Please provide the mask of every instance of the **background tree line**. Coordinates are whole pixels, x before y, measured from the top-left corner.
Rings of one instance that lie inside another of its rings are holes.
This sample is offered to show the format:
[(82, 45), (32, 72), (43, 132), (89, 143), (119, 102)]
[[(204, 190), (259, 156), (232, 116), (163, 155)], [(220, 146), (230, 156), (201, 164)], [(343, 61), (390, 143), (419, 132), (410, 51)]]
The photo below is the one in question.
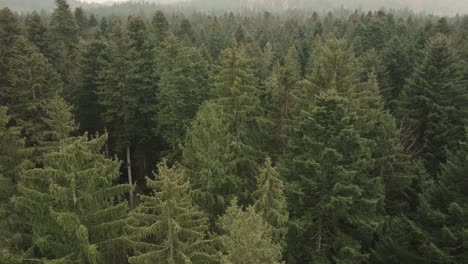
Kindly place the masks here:
[(71, 9), (65, 0), (57, 0), (53, 13), (17, 14), (5, 7), (0, 12), (0, 263), (425, 263), (463, 263), (467, 261), (468, 152), (466, 130), (468, 111), (468, 17), (420, 16), (380, 11), (315, 14), (307, 11), (276, 13), (264, 12), (209, 14), (194, 11), (156, 10), (151, 14), (107, 15), (105, 9)]

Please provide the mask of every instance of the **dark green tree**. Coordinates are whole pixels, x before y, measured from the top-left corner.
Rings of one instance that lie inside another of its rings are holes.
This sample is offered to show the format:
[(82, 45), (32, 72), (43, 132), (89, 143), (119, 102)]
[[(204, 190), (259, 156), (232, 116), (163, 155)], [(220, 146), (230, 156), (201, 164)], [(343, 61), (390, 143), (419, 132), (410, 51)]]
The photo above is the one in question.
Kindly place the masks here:
[(78, 33), (78, 28), (71, 10), (66, 0), (55, 0), (56, 7), (53, 11), (50, 23), (50, 43), (52, 52), (50, 60), (62, 78), (64, 85), (64, 94), (66, 99), (70, 100), (74, 99), (73, 87), (75, 84), (77, 79)]
[(260, 173), (257, 178), (257, 190), (255, 194), (256, 201), (254, 206), (256, 211), (261, 215), (265, 221), (271, 225), (273, 229), (273, 240), (283, 245), (285, 245), (284, 241), (287, 231), (288, 216), (287, 203), (285, 195), (285, 189), (282, 181), (275, 167), (272, 166), (272, 162), (270, 158), (267, 158), (265, 162), (260, 169)]
[(9, 111), (14, 122), (23, 128), (23, 134), (26, 138), (29, 145), (36, 145), (40, 140), (40, 134), (45, 125), (42, 119), (45, 115), (45, 107), (52, 98), (62, 92), (62, 83), (58, 74), (48, 62), (48, 60), (28, 41), (23, 36), (16, 41), (9, 64), (11, 68), (7, 74), (9, 85), (0, 91), (0, 102), (9, 107)]
[(154, 15), (152, 19), (152, 30), (154, 33), (156, 42), (156, 46), (160, 46), (165, 40), (166, 38), (169, 34), (169, 24), (165, 15), (162, 11), (158, 10)]
[(196, 117), (188, 131), (182, 151), (182, 164), (186, 168), (189, 179), (193, 187), (193, 194), (194, 202), (207, 212), (212, 222), (223, 213), (229, 202), (240, 190), (241, 179), (230, 171), (230, 167), (233, 161), (232, 145), (232, 138), (231, 133), (227, 124), (227, 118), (223, 111), (222, 107), (212, 102), (207, 102), (199, 110)]
[(207, 239), (208, 220), (200, 210), (193, 204), (191, 196), (191, 188), (183, 170), (168, 167), (165, 160), (158, 167), (158, 172), (155, 176), (155, 180), (146, 177), (147, 186), (151, 191), (151, 196), (139, 195), (141, 202), (139, 206), (132, 214), (127, 229), (129, 234), (128, 238), (131, 242), (131, 246), (135, 249), (135, 256), (128, 258), (131, 264), (156, 262), (172, 264), (187, 263), (213, 263), (217, 258), (213, 245), (213, 240)]
[(9, 127), (10, 118), (7, 114), (7, 108), (0, 106), (0, 198), (0, 249), (0, 263), (14, 263), (13, 258), (9, 259), (12, 255), (19, 253), (24, 249), (24, 235), (19, 231), (23, 231), (18, 226), (20, 221), (17, 212), (10, 202), (10, 199), (17, 194), (17, 186), (19, 179), (19, 175), (30, 166), (28, 159), (32, 152), (26, 148), (24, 139), (21, 138), (21, 129), (17, 127)]
[(200, 106), (208, 97), (209, 90), (208, 85), (208, 64), (199, 51), (193, 48), (185, 47), (177, 40), (175, 36), (171, 35), (167, 39), (164, 44), (164, 48), (159, 59), (158, 75), (160, 79), (158, 83), (157, 99), (158, 103), (156, 120), (158, 132), (169, 145), (171, 149), (169, 153), (170, 157), (174, 158), (180, 155), (180, 145), (184, 142), (186, 130), (188, 129)]
[(289, 153), (282, 166), (282, 172), (289, 185), (289, 197), (290, 225), (288, 239), (288, 261), (292, 263), (302, 263), (312, 261), (319, 263), (363, 263), (367, 260), (374, 233), (379, 225), (383, 215), (383, 187), (381, 178), (369, 174), (369, 169), (372, 165), (371, 152), (369, 146), (369, 141), (361, 137), (353, 127), (356, 117), (348, 111), (348, 102), (342, 97), (338, 96), (336, 90), (332, 89), (321, 93), (310, 112), (303, 112), (300, 124), (292, 140)]
[(435, 175), (439, 171), (440, 165), (446, 161), (446, 149), (454, 149), (459, 141), (464, 138), (464, 121), (467, 115), (467, 95), (462, 76), (461, 66), (449, 44), (449, 39), (444, 35), (439, 34), (430, 39), (424, 52), (423, 60), (417, 66), (413, 75), (404, 89), (401, 97), (398, 115), (403, 128), (406, 146), (413, 158), (421, 158), (430, 174)]
[(32, 247), (29, 252), (33, 253), (28, 259), (45, 262), (68, 263), (74, 262), (85, 263), (119, 263), (123, 257), (123, 245), (121, 239), (126, 219), (128, 205), (125, 199), (125, 194), (129, 189), (129, 185), (113, 185), (119, 178), (120, 162), (106, 158), (100, 153), (108, 136), (97, 137), (89, 141), (86, 135), (71, 140), (55, 151), (45, 155), (42, 168), (28, 170), (22, 176), (18, 188), (20, 195), (14, 198), (15, 206), (22, 208), (28, 223), (32, 228)]

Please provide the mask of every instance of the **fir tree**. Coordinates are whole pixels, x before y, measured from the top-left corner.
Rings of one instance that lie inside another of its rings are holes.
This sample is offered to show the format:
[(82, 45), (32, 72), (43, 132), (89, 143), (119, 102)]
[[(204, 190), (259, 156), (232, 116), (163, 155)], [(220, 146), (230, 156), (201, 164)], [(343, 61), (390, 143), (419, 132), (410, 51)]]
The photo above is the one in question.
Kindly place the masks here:
[(62, 263), (78, 262), (83, 263), (117, 263), (122, 257), (122, 243), (121, 238), (128, 207), (124, 195), (129, 189), (129, 185), (113, 185), (119, 178), (120, 163), (115, 160), (107, 159), (100, 153), (105, 143), (107, 136), (96, 138), (89, 141), (87, 135), (71, 140), (55, 151), (45, 155), (42, 168), (28, 170), (22, 176), (18, 187), (20, 195), (14, 198), (15, 205), (23, 209), (28, 223), (32, 228), (32, 252), (36, 253), (30, 258), (39, 261)]
[(274, 241), (283, 244), (287, 230), (288, 215), (286, 198), (284, 194), (284, 188), (282, 180), (279, 178), (279, 174), (274, 166), (272, 166), (272, 162), (270, 158), (267, 158), (265, 162), (260, 169), (260, 173), (257, 178), (257, 190), (255, 194), (256, 198), (255, 209), (263, 218), (266, 222), (272, 226), (273, 230), (273, 237)]
[(229, 128), (226, 124), (227, 117), (223, 114), (222, 107), (211, 102), (206, 102), (200, 109), (196, 117), (187, 133), (182, 152), (182, 163), (187, 170), (187, 173), (194, 189), (193, 194), (194, 202), (206, 211), (212, 222), (217, 216), (222, 214), (229, 204), (229, 202), (236, 194), (240, 192), (240, 185), (241, 179), (230, 171), (233, 162), (231, 145), (232, 139)]
[(58, 75), (45, 57), (22, 36), (16, 41), (9, 64), (11, 68), (7, 75), (10, 84), (0, 92), (0, 101), (9, 107), (12, 119), (23, 128), (23, 134), (26, 138), (29, 145), (37, 144), (41, 140), (39, 136), (45, 125), (42, 120), (45, 115), (45, 107), (50, 99), (62, 92), (62, 83)]
[[(17, 39), (21, 33), (19, 24), (17, 18), (10, 9), (6, 8), (0, 9), (0, 59), (2, 62), (0, 65), (0, 72), (2, 73), (0, 76), (0, 87), (3, 89), (8, 86), (8, 80), (7, 75), (9, 68), (9, 61), (12, 55), (12, 50)], [(0, 104), (4, 105), (7, 103), (4, 101), (0, 101)]]
[(160, 79), (158, 84), (157, 101), (158, 100), (156, 121), (159, 134), (162, 136), (172, 149), (170, 152), (170, 157), (175, 157), (180, 154), (179, 147), (183, 142), (185, 137), (185, 133), (203, 101), (207, 99), (208, 95), (208, 64), (201, 55), (200, 52), (192, 48), (184, 47), (172, 34), (164, 44), (164, 48), (160, 57), (159, 74)]
[(0, 255), (0, 263), (14, 263), (12, 259), (8, 261), (7, 256), (21, 252), (24, 240), (24, 237), (21, 233), (20, 220), (18, 217), (18, 211), (10, 204), (10, 199), (17, 194), (17, 184), (19, 180), (19, 175), (30, 166), (28, 159), (32, 152), (26, 148), (24, 139), (21, 138), (21, 129), (17, 127), (9, 127), (10, 118), (7, 114), (7, 109), (4, 107), (0, 107), (0, 248), (2, 248)]
[[(98, 90), (100, 82), (99, 73), (103, 70), (104, 66), (103, 62), (106, 58), (106, 44), (104, 40), (96, 36), (84, 43), (82, 47), (82, 53), (80, 57), (80, 77), (77, 85), (76, 98), (76, 117), (77, 121), (80, 125), (80, 131), (94, 134), (97, 132), (101, 132), (104, 130), (103, 123), (101, 116), (102, 109), (99, 103)], [(97, 31), (96, 35), (100, 33)]]
[(257, 172), (258, 159), (262, 157), (261, 148), (263, 141), (262, 135), (259, 130), (263, 122), (263, 112), (260, 106), (259, 91), (256, 85), (256, 79), (253, 73), (251, 61), (247, 57), (243, 48), (240, 48), (234, 43), (232, 48), (225, 49), (221, 54), (220, 65), (212, 82), (213, 88), (212, 92), (214, 97), (213, 102), (221, 107), (227, 118), (230, 133), (233, 137), (232, 147), (233, 155), (233, 163), (229, 165), (229, 173), (236, 175), (242, 180), (241, 187), (241, 193), (237, 193), (241, 203), (250, 202), (251, 200), (252, 187), (255, 186), (255, 176)]
[(429, 172), (434, 176), (439, 170), (440, 164), (446, 161), (446, 148), (453, 149), (464, 136), (464, 122), (467, 113), (466, 104), (467, 97), (466, 90), (463, 85), (460, 65), (452, 51), (447, 37), (443, 35), (435, 35), (428, 43), (424, 53), (424, 57), (405, 87), (400, 102), (401, 106), (398, 115), (406, 137), (406, 146), (414, 158), (421, 158)]
[(158, 10), (154, 15), (152, 19), (152, 29), (155, 35), (156, 45), (156, 46), (160, 46), (165, 40), (166, 38), (169, 34), (169, 25), (166, 17), (162, 11)]
[(273, 241), (272, 227), (263, 219), (261, 215), (256, 213), (254, 207), (248, 207), (244, 212), (237, 204), (237, 200), (233, 200), (230, 207), (227, 209), (225, 214), (218, 219), (218, 224), (224, 233), (220, 238), (225, 252), (222, 259), (222, 263), (230, 264), (237, 263), (255, 264), (256, 263), (268, 263), (277, 264), (281, 263), (281, 246)]
[(77, 58), (78, 28), (71, 10), (66, 0), (55, 0), (56, 7), (52, 15), (50, 23), (50, 34), (52, 49), (52, 57), (50, 58), (52, 63), (61, 76), (64, 83), (64, 87), (65, 97), (68, 99), (74, 99), (74, 95), (71, 87), (76, 83), (77, 73)]
[(49, 32), (47, 27), (42, 20), (41, 16), (37, 12), (33, 12), (33, 13), (27, 16), (25, 22), (28, 40), (32, 43), (36, 45), (40, 52), (45, 56), (49, 58), (52, 52), (51, 50), (50, 43), (48, 36)]
[(193, 205), (191, 198), (191, 188), (183, 171), (175, 168), (169, 168), (164, 160), (158, 167), (158, 174), (155, 173), (155, 180), (147, 178), (147, 185), (151, 190), (152, 196), (139, 195), (141, 202), (138, 208), (132, 213), (128, 228), (130, 244), (135, 248), (135, 255), (129, 258), (129, 263), (166, 263), (170, 264), (189, 263), (210, 263), (216, 260), (216, 256), (213, 252), (212, 241), (207, 239), (208, 220), (198, 208)]
[(366, 261), (373, 236), (380, 222), (382, 214), (383, 187), (380, 178), (367, 174), (372, 163), (369, 141), (361, 137), (353, 127), (355, 116), (347, 111), (347, 101), (338, 95), (334, 89), (326, 92), (322, 92), (311, 112), (303, 112), (299, 127), (292, 141), (289, 154), (283, 165), (283, 174), (289, 183), (290, 191), (289, 199), (291, 223), (288, 239), (289, 260), (296, 264), (313, 260), (323, 264), (332, 261), (340, 263), (362, 263)]

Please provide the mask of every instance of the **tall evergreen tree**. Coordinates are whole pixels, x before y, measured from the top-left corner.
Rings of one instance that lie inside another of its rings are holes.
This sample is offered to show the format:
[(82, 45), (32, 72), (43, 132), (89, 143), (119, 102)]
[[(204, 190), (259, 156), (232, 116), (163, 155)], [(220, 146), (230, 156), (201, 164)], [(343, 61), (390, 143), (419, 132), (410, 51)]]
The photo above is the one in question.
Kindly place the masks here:
[(268, 223), (273, 227), (273, 237), (274, 241), (285, 245), (284, 241), (287, 231), (288, 214), (287, 209), (287, 203), (284, 191), (283, 181), (279, 178), (279, 174), (274, 166), (272, 166), (272, 162), (270, 158), (267, 158), (265, 162), (260, 169), (260, 173), (257, 179), (257, 190), (255, 194), (256, 198), (255, 209), (264, 219)]
[(24, 249), (22, 243), (24, 239), (18, 227), (19, 218), (15, 209), (10, 202), (10, 199), (17, 194), (17, 184), (19, 180), (19, 175), (30, 166), (28, 159), (31, 153), (25, 146), (25, 141), (21, 137), (21, 129), (17, 127), (9, 127), (10, 118), (7, 114), (7, 108), (0, 106), (0, 248), (2, 248), (0, 255), (0, 263), (13, 263), (13, 259), (8, 258)]
[(141, 200), (139, 207), (133, 212), (127, 228), (131, 244), (135, 249), (135, 255), (129, 258), (129, 263), (166, 263), (170, 264), (189, 263), (210, 263), (216, 260), (216, 252), (213, 253), (213, 241), (207, 238), (208, 220), (204, 215), (192, 202), (190, 185), (183, 171), (175, 168), (169, 168), (164, 160), (158, 167), (158, 174), (155, 173), (155, 180), (147, 178), (147, 186), (151, 189), (152, 195), (148, 196), (143, 195), (139, 196)]
[(421, 158), (429, 172), (434, 176), (439, 170), (440, 164), (446, 162), (446, 148), (454, 149), (459, 141), (464, 138), (464, 124), (467, 114), (467, 94), (462, 77), (461, 66), (449, 44), (449, 39), (444, 35), (439, 34), (431, 38), (424, 52), (424, 57), (405, 87), (400, 102), (400, 109), (398, 115), (406, 137), (406, 146), (414, 158)]
[(256, 213), (254, 207), (248, 207), (244, 212), (237, 204), (237, 200), (233, 200), (230, 207), (227, 209), (225, 214), (218, 219), (218, 224), (224, 233), (221, 237), (221, 241), (225, 252), (222, 259), (222, 263), (230, 264), (239, 263), (253, 264), (256, 263), (268, 263), (277, 264), (281, 263), (281, 246), (273, 241), (272, 227), (263, 219), (261, 215)]
[(20, 195), (14, 199), (15, 205), (23, 209), (28, 223), (32, 228), (32, 252), (36, 253), (30, 258), (39, 261), (65, 263), (75, 262), (86, 263), (117, 263), (122, 260), (122, 243), (121, 238), (128, 206), (123, 197), (130, 187), (126, 185), (113, 185), (119, 178), (120, 163), (115, 160), (107, 159), (100, 153), (106, 141), (106, 136), (95, 138), (89, 141), (87, 135), (71, 140), (55, 151), (45, 155), (42, 168), (28, 170), (22, 176), (19, 185)]
[[(0, 76), (0, 88), (5, 89), (8, 85), (8, 79), (7, 74), (10, 67), (9, 65), (9, 61), (12, 55), (12, 50), (18, 37), (19, 37), (21, 32), (17, 16), (8, 8), (4, 8), (0, 10), (0, 59), (2, 62), (0, 65), (0, 73), (2, 73)], [(4, 105), (7, 103), (0, 100), (0, 104)]]
[(165, 15), (162, 11), (158, 10), (154, 15), (152, 19), (152, 30), (155, 34), (156, 46), (160, 46), (165, 40), (166, 38), (169, 34), (169, 24)]
[(232, 139), (229, 128), (226, 124), (227, 118), (223, 112), (222, 107), (212, 102), (207, 102), (201, 108), (187, 133), (182, 153), (182, 163), (187, 170), (188, 175), (193, 187), (193, 194), (194, 202), (207, 212), (210, 219), (212, 221), (224, 212), (225, 208), (229, 205), (229, 201), (240, 191), (240, 184), (241, 180), (238, 175), (233, 175), (230, 169), (233, 161), (232, 154)]
[(192, 48), (185, 47), (177, 40), (175, 36), (171, 35), (167, 39), (164, 44), (164, 48), (159, 59), (159, 74), (160, 79), (158, 84), (157, 101), (158, 100), (156, 121), (159, 134), (164, 138), (171, 148), (170, 155), (173, 158), (180, 154), (179, 147), (183, 142), (185, 137), (185, 133), (200, 106), (208, 97), (208, 64), (199, 51)]
[(23, 36), (16, 41), (9, 64), (11, 68), (7, 73), (9, 85), (0, 91), (0, 102), (8, 106), (13, 120), (19, 126), (23, 127), (23, 134), (26, 138), (29, 145), (33, 145), (38, 143), (40, 139), (40, 133), (44, 128), (45, 123), (41, 120), (45, 115), (45, 107), (52, 98), (62, 92), (62, 83), (58, 75), (45, 57), (28, 41)]
[(299, 127), (291, 143), (289, 154), (283, 165), (283, 174), (290, 186), (289, 205), (291, 221), (291, 226), (288, 237), (288, 261), (292, 263), (300, 263), (314, 261), (320, 263), (336, 262), (341, 263), (362, 263), (366, 261), (373, 236), (382, 218), (383, 187), (380, 178), (369, 175), (368, 171), (372, 163), (368, 140), (361, 137), (353, 127), (355, 116), (347, 110), (348, 102), (342, 97), (338, 96), (335, 90), (329, 90), (320, 94), (315, 105), (310, 112), (303, 112)]
[(66, 0), (55, 0), (56, 7), (52, 15), (50, 23), (50, 32), (51, 44), (53, 47), (52, 52), (53, 50), (51, 61), (55, 68), (59, 73), (61, 75), (64, 86), (65, 97), (68, 99), (74, 99), (73, 88), (77, 78), (77, 57), (78, 53), (77, 49), (78, 37), (78, 28), (71, 10)]
[[(103, 72), (104, 64), (103, 62), (106, 58), (106, 42), (101, 38), (97, 36), (93, 37), (82, 45), (82, 52), (80, 58), (79, 80), (77, 84), (76, 95), (76, 117), (77, 121), (80, 125), (80, 131), (94, 134), (97, 132), (103, 132), (104, 126), (101, 117), (102, 108), (99, 103), (98, 92), (100, 81), (99, 75), (102, 70)], [(97, 30), (96, 35), (101, 33)]]

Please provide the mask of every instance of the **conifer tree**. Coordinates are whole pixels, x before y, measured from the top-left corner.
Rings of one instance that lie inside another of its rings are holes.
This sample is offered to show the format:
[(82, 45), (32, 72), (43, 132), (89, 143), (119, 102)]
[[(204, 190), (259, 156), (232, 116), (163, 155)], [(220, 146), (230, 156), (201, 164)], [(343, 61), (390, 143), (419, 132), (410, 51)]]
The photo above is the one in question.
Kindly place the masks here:
[(151, 196), (140, 195), (141, 202), (139, 206), (132, 214), (127, 228), (132, 247), (135, 248), (135, 256), (129, 257), (129, 262), (133, 264), (144, 263), (166, 263), (170, 264), (197, 263), (210, 263), (216, 260), (217, 256), (213, 251), (212, 240), (207, 239), (208, 220), (204, 215), (192, 202), (190, 185), (183, 171), (175, 168), (169, 168), (164, 160), (158, 167), (158, 172), (155, 176), (155, 180), (146, 177), (147, 186), (151, 191)]
[(406, 137), (406, 146), (414, 158), (421, 158), (429, 172), (434, 176), (439, 170), (440, 165), (446, 161), (446, 149), (455, 150), (458, 141), (463, 140), (464, 134), (464, 121), (467, 115), (467, 93), (462, 80), (461, 66), (450, 47), (448, 37), (438, 34), (430, 39), (424, 52), (424, 57), (405, 87), (400, 101), (399, 120), (402, 124), (404, 136)]
[(45, 57), (37, 51), (37, 47), (32, 46), (23, 36), (16, 41), (9, 64), (11, 68), (7, 73), (9, 85), (0, 91), (0, 102), (8, 106), (13, 120), (19, 126), (23, 127), (23, 134), (26, 138), (29, 145), (38, 144), (40, 132), (45, 128), (41, 118), (45, 117), (45, 107), (50, 99), (62, 92), (62, 83), (58, 75)]
[[(7, 74), (10, 67), (9, 65), (9, 61), (12, 55), (12, 50), (15, 42), (20, 35), (20, 28), (17, 16), (8, 8), (4, 8), (0, 10), (0, 59), (3, 63), (0, 63), (0, 72), (3, 74), (0, 74), (0, 88), (5, 89), (8, 85), (8, 79)], [(3, 101), (0, 101), (0, 104), (4, 105), (7, 104)]]
[(229, 202), (236, 194), (240, 192), (240, 185), (241, 179), (230, 171), (233, 162), (231, 145), (232, 141), (232, 137), (227, 124), (227, 118), (223, 112), (222, 107), (212, 102), (206, 102), (200, 109), (196, 117), (187, 133), (182, 152), (182, 163), (186, 170), (193, 188), (193, 194), (194, 202), (207, 212), (211, 221), (223, 213)]
[(47, 27), (42, 20), (41, 16), (37, 12), (33, 12), (33, 13), (27, 16), (25, 21), (27, 36), (28, 40), (32, 43), (37, 46), (38, 50), (45, 56), (49, 58), (51, 55), (51, 50), (50, 43), (48, 37), (49, 32)]
[(423, 193), (420, 197), (417, 217), (418, 221), (426, 230), (434, 249), (425, 253), (425, 258), (429, 261), (440, 263), (463, 263), (468, 259), (467, 250), (467, 226), (466, 221), (468, 213), (468, 196), (465, 191), (468, 185), (465, 173), (467, 168), (468, 148), (466, 140), (460, 144), (460, 149), (456, 151), (448, 153), (447, 163), (443, 165), (441, 173), (437, 181), (429, 181)]
[(236, 175), (241, 179), (241, 193), (237, 193), (241, 203), (250, 202), (251, 200), (252, 187), (255, 186), (255, 177), (257, 173), (257, 169), (258, 159), (262, 157), (261, 149), (263, 142), (262, 134), (259, 130), (263, 122), (263, 111), (260, 105), (259, 92), (253, 71), (251, 62), (247, 57), (243, 48), (239, 47), (234, 42), (233, 47), (224, 50), (221, 55), (219, 68), (212, 81), (214, 101), (213, 102), (221, 107), (227, 118), (227, 122), (232, 139), (233, 163), (229, 165), (229, 170), (231, 174)]
[(32, 152), (26, 148), (24, 139), (21, 138), (21, 129), (17, 127), (9, 127), (8, 125), (10, 118), (7, 114), (7, 108), (0, 106), (0, 249), (0, 263), (8, 263), (7, 256), (22, 250), (21, 246), (24, 239), (18, 227), (18, 212), (14, 208), (10, 202), (11, 197), (17, 194), (17, 184), (19, 180), (19, 176), (23, 170), (31, 166), (28, 160)]
[[(76, 117), (77, 121), (80, 125), (80, 131), (94, 134), (97, 132), (103, 132), (104, 128), (103, 121), (101, 118), (102, 108), (99, 103), (98, 90), (100, 83), (99, 73), (103, 71), (104, 65), (103, 61), (106, 59), (106, 45), (104, 40), (97, 36), (84, 43), (82, 47), (82, 52), (80, 57), (79, 80), (77, 84), (76, 99)], [(96, 35), (99, 34), (99, 30), (96, 30)]]
[(208, 98), (208, 64), (199, 51), (192, 48), (185, 47), (177, 40), (175, 36), (171, 35), (167, 39), (164, 44), (164, 48), (159, 59), (159, 79), (157, 97), (158, 103), (156, 121), (159, 133), (172, 149), (169, 155), (174, 157), (180, 154), (179, 147), (183, 142), (185, 137), (185, 133), (203, 101)]
[[(116, 151), (125, 150), (129, 184), (133, 185), (132, 166), (132, 159), (131, 154), (140, 147), (145, 146), (152, 136), (154, 126), (152, 120), (155, 115), (155, 91), (153, 77), (152, 56), (147, 48), (148, 39), (141, 39), (141, 30), (146, 30), (141, 23), (141, 18), (135, 18), (134, 22), (128, 24), (132, 31), (127, 33), (122, 27), (121, 23), (116, 22), (113, 26), (113, 30), (110, 37), (111, 41), (107, 47), (102, 69), (99, 74), (98, 99), (102, 108), (102, 116), (105, 127), (109, 132), (111, 140)], [(133, 190), (130, 194), (131, 205), (134, 206)]]
[(66, 0), (55, 0), (56, 7), (53, 11), (50, 23), (50, 35), (53, 54), (50, 59), (55, 68), (61, 76), (64, 84), (64, 90), (65, 96), (68, 100), (73, 99), (74, 96), (72, 87), (76, 83), (77, 75), (77, 58), (78, 28), (71, 10)]
[(260, 214), (256, 213), (254, 207), (248, 207), (244, 212), (237, 204), (237, 200), (234, 199), (231, 203), (231, 206), (227, 209), (225, 214), (218, 219), (218, 225), (225, 234), (220, 237), (225, 253), (222, 257), (222, 263), (230, 264), (239, 263), (253, 264), (258, 263), (269, 263), (276, 264), (283, 263), (281, 260), (281, 246), (273, 241), (272, 227), (264, 220)]
[(129, 189), (129, 185), (113, 185), (119, 178), (120, 162), (106, 158), (100, 153), (108, 136), (98, 137), (88, 141), (88, 136), (84, 135), (69, 141), (60, 148), (44, 156), (43, 167), (29, 170), (22, 175), (18, 190), (20, 195), (14, 198), (15, 205), (24, 210), (28, 225), (32, 227), (32, 246), (30, 251), (35, 253), (30, 260), (47, 262), (66, 263), (78, 262), (83, 263), (117, 263), (123, 259), (122, 243), (121, 239), (128, 207), (124, 196)]
[(369, 146), (369, 141), (361, 137), (353, 127), (355, 116), (347, 110), (348, 102), (342, 97), (338, 96), (334, 89), (321, 93), (311, 111), (302, 113), (299, 127), (292, 140), (288, 156), (283, 165), (283, 175), (288, 181), (290, 188), (289, 206), (291, 221), (291, 226), (288, 238), (289, 259), (294, 263), (308, 262), (313, 260), (322, 263), (333, 262), (344, 263), (362, 263), (366, 261), (373, 236), (382, 218), (383, 187), (380, 178), (368, 174), (368, 170), (372, 166), (371, 153)]
[(272, 162), (270, 158), (267, 158), (265, 162), (260, 169), (260, 173), (257, 178), (257, 190), (255, 194), (256, 198), (256, 202), (254, 206), (256, 210), (263, 218), (266, 222), (272, 226), (273, 230), (273, 240), (284, 245), (284, 241), (287, 230), (288, 215), (286, 198), (284, 192), (284, 188), (282, 180), (279, 178), (279, 174), (274, 166), (272, 166)]
[(152, 19), (152, 30), (155, 34), (156, 46), (160, 46), (165, 40), (166, 38), (169, 34), (169, 25), (167, 19), (165, 15), (162, 11), (158, 10), (154, 15)]
[(292, 132), (293, 128), (293, 118), (299, 114), (297, 98), (301, 96), (300, 82), (301, 80), (299, 59), (296, 48), (294, 46), (289, 49), (286, 59), (285, 65), (281, 66), (275, 67), (269, 79), (266, 83), (266, 88), (270, 99), (265, 102), (265, 108), (269, 113), (272, 120), (274, 138), (272, 143), (279, 149), (276, 150), (272, 150), (272, 152), (284, 155), (287, 148), (288, 139)]

